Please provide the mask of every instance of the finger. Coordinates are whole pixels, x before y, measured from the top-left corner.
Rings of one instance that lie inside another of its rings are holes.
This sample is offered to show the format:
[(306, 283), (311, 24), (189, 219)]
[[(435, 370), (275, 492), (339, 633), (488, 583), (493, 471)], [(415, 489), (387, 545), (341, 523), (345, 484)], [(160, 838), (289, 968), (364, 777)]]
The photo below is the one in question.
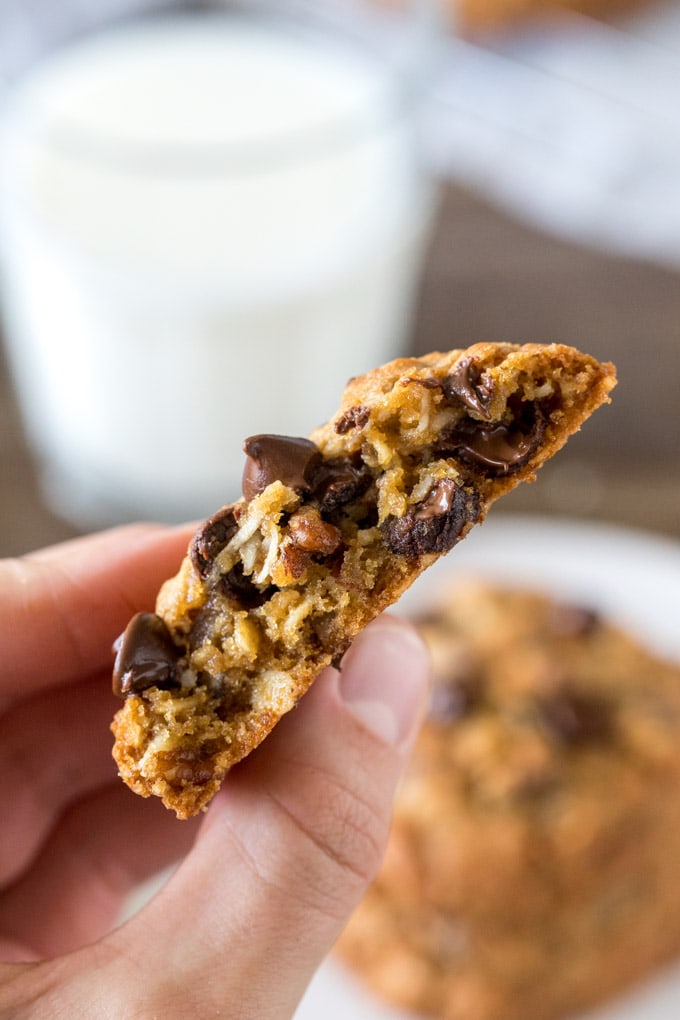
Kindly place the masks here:
[[(121, 973), (143, 945), (147, 972), (156, 975), (156, 983), (130, 1004), (134, 1014), (168, 1017), (217, 1015), (237, 988), (241, 1015), (266, 1019), (291, 1014), (315, 968), (332, 945), (379, 866), (388, 829), (392, 793), (406, 761), (426, 697), (428, 668), (426, 651), (411, 629), (393, 620), (381, 620), (367, 629), (347, 655), (342, 674), (326, 670), (295, 711), (285, 718), (258, 751), (232, 773), (213, 804), (192, 853), (156, 900), (106, 942), (116, 953), (104, 981), (118, 988)], [(177, 1012), (177, 992), (182, 987), (182, 1009)]]
[(22, 558), (0, 562), (0, 643), (4, 649), (0, 672), (0, 698), (15, 698), (103, 669), (111, 662), (111, 644), (135, 611), (152, 608), (159, 584), (177, 569), (191, 533), (189, 528), (167, 528), (155, 525), (133, 525), (76, 540)]
[(16, 879), (29, 866), (66, 805), (101, 785), (116, 780), (116, 768), (111, 755), (110, 721), (116, 704), (107, 672), (92, 680), (71, 685), (21, 701), (0, 716), (0, 813), (2, 820), (2, 837), (0, 841), (0, 887)]
[(13, 960), (49, 957), (68, 952), (101, 936), (117, 922), (126, 897), (141, 883), (174, 863), (189, 850), (198, 829), (198, 820), (180, 822), (157, 801), (144, 801), (116, 781), (69, 807), (45, 845), (30, 871), (0, 896), (0, 915), (5, 942), (20, 947), (11, 954)]

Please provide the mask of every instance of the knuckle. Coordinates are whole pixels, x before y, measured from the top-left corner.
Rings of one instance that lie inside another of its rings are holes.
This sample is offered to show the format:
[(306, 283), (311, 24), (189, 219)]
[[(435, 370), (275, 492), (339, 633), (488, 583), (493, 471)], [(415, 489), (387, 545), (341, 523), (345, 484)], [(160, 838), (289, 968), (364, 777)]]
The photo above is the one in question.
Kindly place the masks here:
[[(325, 903), (328, 911), (336, 915), (345, 912), (347, 900), (359, 897), (377, 872), (383, 856), (389, 824), (389, 811), (363, 791), (356, 790), (334, 778), (325, 777), (322, 784), (317, 778), (313, 785), (317, 793), (316, 803), (299, 806), (299, 799), (293, 805), (278, 798), (276, 807), (285, 812), (289, 824), (293, 826), (298, 834), (305, 886), (317, 905)], [(317, 797), (319, 789), (323, 791), (322, 798)]]

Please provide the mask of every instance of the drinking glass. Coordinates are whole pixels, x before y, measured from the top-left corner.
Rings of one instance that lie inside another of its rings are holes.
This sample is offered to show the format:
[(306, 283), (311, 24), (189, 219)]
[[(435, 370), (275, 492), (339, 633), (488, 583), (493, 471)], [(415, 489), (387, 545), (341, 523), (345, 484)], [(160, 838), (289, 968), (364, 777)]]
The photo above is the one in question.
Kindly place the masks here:
[(437, 49), (436, 11), (429, 2), (252, 1), (238, 3), (121, 7), (63, 8), (47, 41), (38, 28), (32, 60), (7, 52), (8, 32), (0, 51), (9, 85), (3, 98), (0, 192), (1, 292), (6, 347), (27, 431), (48, 501), (62, 516), (87, 529), (139, 518), (173, 521), (205, 516), (239, 496), (243, 438), (261, 431), (303, 436), (333, 413), (347, 379), (405, 351), (436, 192), (419, 144), (420, 115)]

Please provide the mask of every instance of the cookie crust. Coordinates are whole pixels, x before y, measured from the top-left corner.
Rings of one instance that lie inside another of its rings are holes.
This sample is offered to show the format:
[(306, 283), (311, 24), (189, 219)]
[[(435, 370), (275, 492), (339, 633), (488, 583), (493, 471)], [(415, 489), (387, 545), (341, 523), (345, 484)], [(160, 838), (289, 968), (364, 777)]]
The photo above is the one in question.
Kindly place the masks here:
[(492, 502), (521, 481), (528, 480), (607, 397), (615, 382), (614, 368), (562, 344), (484, 344), (461, 350), (400, 359), (349, 382), (338, 413), (307, 440), (252, 436), (247, 442), (246, 497), (223, 508), (197, 531), (177, 576), (163, 584), (152, 619), (135, 619), (120, 641), (113, 684), (126, 700), (113, 722), (114, 756), (123, 780), (141, 796), (157, 795), (183, 819), (205, 809), (229, 769), (260, 743), (327, 665), (338, 663), (355, 634), (398, 598), (419, 574), (483, 520)]

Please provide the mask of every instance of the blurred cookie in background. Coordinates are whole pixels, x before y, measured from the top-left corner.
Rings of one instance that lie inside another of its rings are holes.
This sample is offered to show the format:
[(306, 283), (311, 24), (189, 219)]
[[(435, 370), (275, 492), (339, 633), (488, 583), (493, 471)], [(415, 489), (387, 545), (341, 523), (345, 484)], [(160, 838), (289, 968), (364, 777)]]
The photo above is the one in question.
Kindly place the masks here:
[(677, 880), (680, 823), (680, 666), (660, 659), (631, 636), (587, 606), (564, 604), (540, 592), (471, 581), (448, 592), (417, 622), (432, 652), (434, 681), (431, 709), (397, 800), (393, 827), (383, 870), (343, 935), (338, 951), (375, 993), (400, 1006), (444, 1020), (552, 1020), (578, 1013), (628, 989), (680, 953), (680, 884)]
[(614, 17), (644, 5), (645, 0), (455, 0), (453, 14), (457, 27), (464, 32), (472, 33), (492, 29), (515, 29), (536, 22), (557, 25), (561, 16), (571, 13), (583, 14), (598, 18)]

